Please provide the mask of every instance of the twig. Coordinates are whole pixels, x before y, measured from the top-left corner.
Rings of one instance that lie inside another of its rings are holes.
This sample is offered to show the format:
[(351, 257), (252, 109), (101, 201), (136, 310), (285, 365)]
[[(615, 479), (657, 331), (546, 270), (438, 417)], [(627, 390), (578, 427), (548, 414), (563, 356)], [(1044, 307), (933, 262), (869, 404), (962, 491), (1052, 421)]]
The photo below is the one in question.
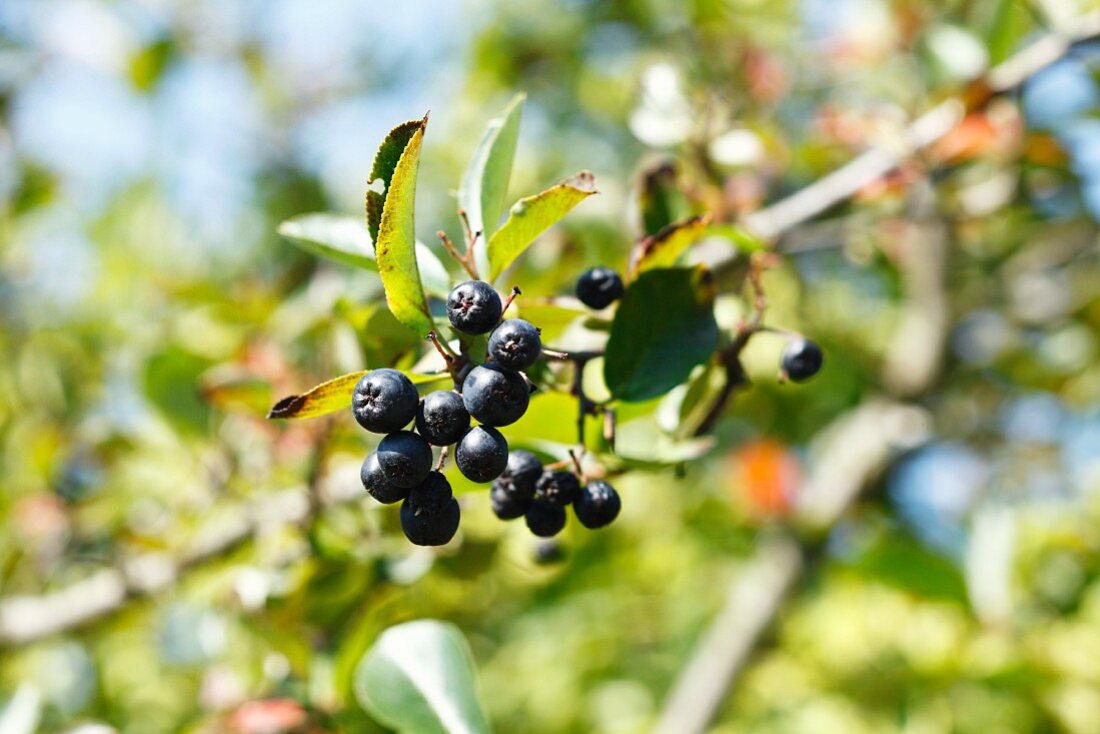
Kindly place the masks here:
[(451, 255), (452, 259), (458, 262), (469, 275), (474, 279), (478, 279), (477, 271), (470, 257), (469, 248), (465, 255), (459, 253), (450, 239), (444, 231), (440, 230), (437, 234), (447, 252)]
[(441, 472), (444, 469), (449, 452), (449, 446), (442, 446), (440, 453), (439, 458), (435, 467), (435, 471)]
[(517, 297), (523, 294), (519, 287), (515, 286), (514, 285), (502, 306), (502, 319), (504, 313), (506, 313), (508, 309)]

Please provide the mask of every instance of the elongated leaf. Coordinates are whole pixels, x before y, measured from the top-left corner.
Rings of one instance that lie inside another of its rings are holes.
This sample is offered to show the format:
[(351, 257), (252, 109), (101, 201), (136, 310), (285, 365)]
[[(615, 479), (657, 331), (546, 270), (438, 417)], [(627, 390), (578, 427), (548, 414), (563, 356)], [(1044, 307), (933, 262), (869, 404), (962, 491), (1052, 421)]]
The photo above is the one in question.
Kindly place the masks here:
[(384, 203), (375, 244), (376, 260), (390, 310), (398, 320), (422, 336), (432, 330), (433, 324), (421, 282), (416, 255), (416, 243), (414, 227), (415, 191), (420, 151), (427, 117), (413, 133), (393, 170)]
[(633, 271), (635, 275), (650, 269), (665, 268), (675, 265), (681, 254), (705, 233), (710, 223), (709, 213), (686, 220), (676, 222), (665, 227), (656, 234), (646, 238), (639, 243), (635, 252)]
[(594, 176), (589, 171), (583, 171), (536, 195), (522, 199), (512, 206), (507, 222), (490, 238), (488, 245), (489, 279), (493, 280), (506, 268), (543, 232), (558, 221), (585, 198), (596, 193)]
[(474, 664), (467, 643), (455, 625), (432, 620), (419, 620), (392, 627), (383, 632), (357, 666), (354, 677), (355, 695), (361, 706), (384, 725), (409, 734), (488, 734), (490, 729), (477, 696)]
[[(279, 225), (278, 232), (288, 240), (311, 254), (325, 257), (341, 263), (378, 271), (372, 242), (367, 224), (359, 217), (327, 213), (307, 213), (286, 220)], [(450, 277), (441, 261), (428, 246), (418, 241), (415, 247), (418, 266), (425, 291), (445, 298), (450, 289)]]
[(484, 134), (463, 174), (458, 193), (458, 205), (465, 210), (471, 229), (482, 233), (475, 244), (475, 263), (481, 272), (487, 271), (488, 267), (486, 243), (495, 231), (504, 209), (518, 138), (520, 121), (525, 94), (518, 92), (500, 114), (489, 122)]
[[(305, 393), (286, 397), (278, 401), (270, 410), (267, 416), (270, 419), (302, 419), (315, 417), (350, 408), (355, 385), (370, 370), (363, 370), (334, 378), (318, 385)], [(450, 379), (449, 375), (426, 375), (406, 373), (416, 386), (446, 381)]]
[(371, 187), (366, 194), (366, 213), (369, 232), (372, 243), (377, 241), (385, 201), (389, 194), (392, 178), (399, 161), (412, 138), (418, 131), (422, 133), (426, 122), (426, 118), (420, 120), (412, 120), (399, 124), (388, 133), (377, 151), (370, 176)]
[(688, 269), (662, 269), (647, 271), (628, 287), (615, 316), (606, 349), (604, 372), (605, 381), (614, 396), (625, 401), (641, 401), (662, 395), (688, 379), (694, 367), (710, 358), (716, 346), (718, 333), (713, 311), (715, 292), (710, 273), (702, 268)]
[(677, 173), (675, 162), (665, 161), (643, 172), (640, 187), (640, 207), (642, 218), (642, 230), (644, 236), (652, 236), (687, 214), (688, 203), (685, 196), (677, 187)]

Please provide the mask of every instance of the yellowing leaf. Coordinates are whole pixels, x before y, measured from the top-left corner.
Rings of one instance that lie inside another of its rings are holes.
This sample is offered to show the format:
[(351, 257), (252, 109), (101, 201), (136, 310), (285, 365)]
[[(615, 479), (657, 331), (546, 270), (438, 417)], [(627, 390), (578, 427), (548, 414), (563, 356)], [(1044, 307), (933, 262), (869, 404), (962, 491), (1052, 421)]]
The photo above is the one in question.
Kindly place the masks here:
[(673, 267), (681, 255), (705, 233), (710, 223), (710, 214), (705, 214), (686, 220), (676, 222), (665, 227), (655, 234), (645, 238), (637, 246), (632, 271), (634, 276), (651, 269)]
[(534, 196), (521, 199), (511, 208), (509, 217), (502, 227), (493, 235), (488, 244), (489, 280), (493, 280), (506, 268), (541, 234), (587, 197), (596, 193), (594, 175), (587, 171), (583, 171)]
[[(315, 417), (350, 408), (355, 385), (370, 370), (363, 370), (334, 378), (318, 385), (305, 393), (286, 397), (278, 401), (270, 410), (267, 417), (271, 419), (302, 419)], [(413, 383), (419, 385), (446, 381), (450, 379), (450, 375), (423, 375), (406, 373)]]

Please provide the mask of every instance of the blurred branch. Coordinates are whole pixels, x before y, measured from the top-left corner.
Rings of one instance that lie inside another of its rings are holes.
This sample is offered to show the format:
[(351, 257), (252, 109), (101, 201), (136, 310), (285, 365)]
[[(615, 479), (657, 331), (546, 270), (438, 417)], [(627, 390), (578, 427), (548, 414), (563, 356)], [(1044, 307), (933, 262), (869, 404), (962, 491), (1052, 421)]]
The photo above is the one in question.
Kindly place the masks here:
[[(720, 612), (696, 645), (688, 664), (680, 673), (654, 731), (658, 734), (697, 734), (705, 731), (732, 683), (802, 573), (806, 549), (792, 532), (786, 531), (764, 539), (732, 587)], [(800, 492), (796, 523), (819, 537), (824, 535), (866, 487), (879, 477), (897, 451), (919, 445), (931, 435), (931, 419), (923, 409), (897, 402), (876, 400), (855, 408), (825, 429), (814, 448), (819, 460)]]
[(953, 130), (964, 118), (968, 111), (983, 107), (996, 96), (1014, 91), (1032, 76), (1062, 58), (1074, 45), (1100, 36), (1100, 11), (1083, 14), (1071, 22), (1058, 25), (1060, 29), (1046, 35), (995, 67), (970, 85), (963, 95), (946, 100), (913, 121), (898, 140), (887, 146), (872, 147), (845, 165), (793, 194), (746, 216), (742, 225), (765, 241), (775, 239), (797, 225), (844, 201), (893, 170), (904, 160), (932, 144)]

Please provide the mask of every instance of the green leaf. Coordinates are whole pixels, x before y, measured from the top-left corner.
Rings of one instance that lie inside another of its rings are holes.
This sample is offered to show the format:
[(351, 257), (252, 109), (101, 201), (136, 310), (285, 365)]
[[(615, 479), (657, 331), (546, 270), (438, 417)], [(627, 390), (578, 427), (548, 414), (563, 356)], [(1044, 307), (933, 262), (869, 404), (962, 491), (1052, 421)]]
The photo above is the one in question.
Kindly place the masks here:
[(493, 280), (506, 268), (542, 233), (562, 218), (580, 202), (596, 192), (594, 175), (587, 171), (583, 171), (538, 194), (522, 199), (512, 206), (507, 220), (501, 228), (493, 234), (488, 244), (489, 280)]
[(759, 238), (742, 228), (735, 225), (723, 224), (710, 226), (709, 234), (727, 239), (733, 243), (741, 252), (746, 254), (767, 249), (767, 245)]
[[(278, 401), (270, 410), (267, 416), (270, 419), (302, 419), (315, 417), (350, 408), (355, 385), (370, 370), (363, 370), (334, 378), (318, 385), (305, 393), (288, 396)], [(450, 376), (446, 374), (436, 375), (427, 375), (415, 374), (405, 373), (417, 386), (450, 380)]]
[(688, 379), (694, 367), (708, 360), (716, 348), (718, 333), (713, 311), (715, 291), (711, 275), (705, 268), (690, 269), (662, 269), (647, 271), (628, 287), (615, 316), (606, 349), (604, 372), (605, 380), (614, 397), (627, 401), (641, 401), (662, 395)]
[(689, 219), (669, 224), (657, 233), (646, 238), (637, 245), (632, 271), (635, 276), (647, 270), (672, 267), (684, 251), (698, 240), (707, 230), (711, 219), (709, 213)]
[[(390, 310), (397, 319), (422, 337), (432, 330), (433, 323), (421, 282), (416, 253), (416, 243), (414, 227), (415, 191), (420, 150), (427, 121), (426, 116), (413, 133), (392, 171), (375, 240), (376, 260)], [(381, 148), (387, 149), (388, 138)], [(370, 198), (368, 194), (368, 213)]]
[(471, 654), (464, 638), (454, 625), (433, 620), (419, 620), (387, 628), (356, 667), (353, 690), (360, 705), (385, 726), (410, 734), (488, 734), (490, 729), (476, 692), (476, 675)]
[(518, 138), (520, 121), (525, 94), (518, 92), (500, 114), (490, 121), (462, 177), (458, 193), (458, 205), (465, 211), (472, 231), (482, 233), (475, 245), (475, 263), (481, 273), (488, 270), (486, 243), (495, 231), (504, 209)]
[(640, 205), (643, 233), (651, 237), (686, 214), (688, 207), (686, 198), (677, 185), (677, 174), (675, 162), (665, 161), (643, 172), (640, 189)]
[(412, 120), (399, 124), (388, 133), (377, 151), (369, 179), (371, 188), (367, 191), (365, 204), (368, 227), (371, 241), (376, 243), (384, 208), (384, 203), (388, 197), (394, 172), (409, 143), (418, 131), (422, 134), (427, 118), (420, 120)]
[[(371, 270), (378, 271), (373, 244), (367, 224), (359, 217), (328, 213), (307, 213), (290, 218), (279, 225), (278, 232), (288, 240), (310, 254), (325, 257), (341, 263)], [(418, 267), (425, 291), (445, 298), (451, 288), (451, 278), (441, 260), (427, 245), (418, 241), (415, 246)]]

